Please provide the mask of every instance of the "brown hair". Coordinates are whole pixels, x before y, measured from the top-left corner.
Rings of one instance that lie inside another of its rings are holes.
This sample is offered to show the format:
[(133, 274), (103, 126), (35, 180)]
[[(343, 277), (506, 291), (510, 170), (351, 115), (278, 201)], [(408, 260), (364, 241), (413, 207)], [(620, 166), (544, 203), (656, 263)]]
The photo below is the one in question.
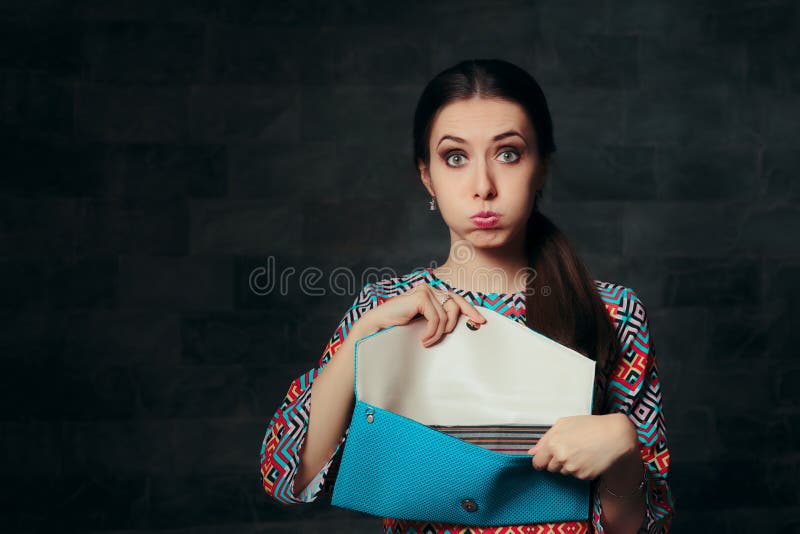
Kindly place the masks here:
[[(526, 296), (526, 320), (529, 327), (579, 352), (596, 361), (596, 387), (593, 413), (598, 414), (604, 405), (609, 374), (620, 351), (619, 342), (613, 325), (593, 279), (567, 238), (538, 208), (536, 202), (526, 226), (526, 251), (533, 276), (528, 276)], [(460, 62), (436, 75), (423, 90), (416, 107), (413, 130), (414, 164), (416, 171), (420, 160), (430, 166), (429, 144), (433, 121), (438, 110), (453, 101), (478, 97), (506, 99), (518, 103), (525, 111), (537, 135), (537, 149), (540, 159), (549, 161), (556, 150), (551, 117), (545, 96), (537, 81), (526, 71), (507, 61), (495, 59), (474, 59)], [(550, 291), (545, 295), (533, 286), (537, 278)]]

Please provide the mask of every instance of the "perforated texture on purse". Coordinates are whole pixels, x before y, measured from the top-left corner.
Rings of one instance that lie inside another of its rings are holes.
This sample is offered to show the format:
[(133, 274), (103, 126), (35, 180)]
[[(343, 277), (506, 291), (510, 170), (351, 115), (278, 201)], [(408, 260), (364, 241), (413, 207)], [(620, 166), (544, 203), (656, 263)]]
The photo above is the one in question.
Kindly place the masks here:
[(348, 509), (402, 519), (450, 522), (475, 526), (488, 526), (588, 519), (590, 482), (548, 471), (537, 471), (531, 466), (532, 456), (527, 454), (505, 454), (482, 448), (409, 419), (358, 400), (355, 406), (344, 449), (338, 479), (335, 484), (331, 504)]

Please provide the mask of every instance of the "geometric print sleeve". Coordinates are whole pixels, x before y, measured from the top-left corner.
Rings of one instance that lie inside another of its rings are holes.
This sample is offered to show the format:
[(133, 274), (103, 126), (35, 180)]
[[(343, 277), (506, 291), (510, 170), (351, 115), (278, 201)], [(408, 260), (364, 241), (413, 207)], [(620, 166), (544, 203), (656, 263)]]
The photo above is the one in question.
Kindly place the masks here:
[(315, 501), (322, 493), (331, 493), (336, 470), (335, 466), (340, 458), (347, 432), (343, 435), (332, 456), (310, 483), (298, 495), (294, 495), (294, 482), (299, 466), (299, 452), (307, 434), (310, 409), (311, 386), (346, 338), (356, 321), (365, 313), (379, 304), (374, 282), (363, 287), (339, 323), (326, 345), (316, 368), (310, 370), (295, 379), (269, 422), (260, 450), (260, 469), (264, 491), (280, 504), (288, 505)]
[[(645, 306), (632, 289), (612, 284), (603, 295), (607, 308), (614, 321), (621, 347), (620, 357), (610, 378), (604, 413), (621, 412), (628, 416), (635, 428), (639, 442), (640, 455), (647, 468), (646, 517), (639, 531), (651, 534), (668, 534), (674, 515), (675, 504), (668, 482), (670, 460), (662, 399), (662, 392), (654, 343), (651, 335)], [(598, 493), (594, 499), (594, 526), (598, 533), (604, 532), (599, 518), (603, 508)]]

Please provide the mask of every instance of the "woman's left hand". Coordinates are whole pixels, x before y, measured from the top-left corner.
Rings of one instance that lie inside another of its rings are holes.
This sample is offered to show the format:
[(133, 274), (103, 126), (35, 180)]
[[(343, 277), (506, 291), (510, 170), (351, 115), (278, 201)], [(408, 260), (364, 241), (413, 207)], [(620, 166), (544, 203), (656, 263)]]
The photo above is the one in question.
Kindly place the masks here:
[(599, 415), (582, 415), (559, 418), (528, 453), (534, 455), (532, 461), (533, 467), (538, 470), (546, 470), (572, 476), (585, 480), (591, 480), (602, 474), (621, 457), (631, 453), (637, 444), (637, 436), (633, 426), (626, 415), (622, 413)]

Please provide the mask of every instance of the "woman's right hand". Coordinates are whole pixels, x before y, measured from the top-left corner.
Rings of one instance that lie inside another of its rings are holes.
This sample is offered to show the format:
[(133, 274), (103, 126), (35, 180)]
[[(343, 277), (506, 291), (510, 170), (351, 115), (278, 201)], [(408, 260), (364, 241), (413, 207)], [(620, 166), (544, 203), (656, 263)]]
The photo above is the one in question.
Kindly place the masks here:
[[(360, 321), (368, 322), (376, 331), (393, 326), (405, 325), (421, 314), (428, 320), (427, 328), (421, 340), (424, 347), (429, 347), (438, 341), (444, 334), (452, 331), (458, 323), (459, 316), (463, 313), (477, 323), (482, 324), (487, 321), (470, 302), (462, 296), (453, 292), (449, 292), (436, 289), (425, 283), (420, 283), (405, 293), (392, 297), (366, 313)], [(450, 297), (443, 306), (439, 301), (448, 293)]]

